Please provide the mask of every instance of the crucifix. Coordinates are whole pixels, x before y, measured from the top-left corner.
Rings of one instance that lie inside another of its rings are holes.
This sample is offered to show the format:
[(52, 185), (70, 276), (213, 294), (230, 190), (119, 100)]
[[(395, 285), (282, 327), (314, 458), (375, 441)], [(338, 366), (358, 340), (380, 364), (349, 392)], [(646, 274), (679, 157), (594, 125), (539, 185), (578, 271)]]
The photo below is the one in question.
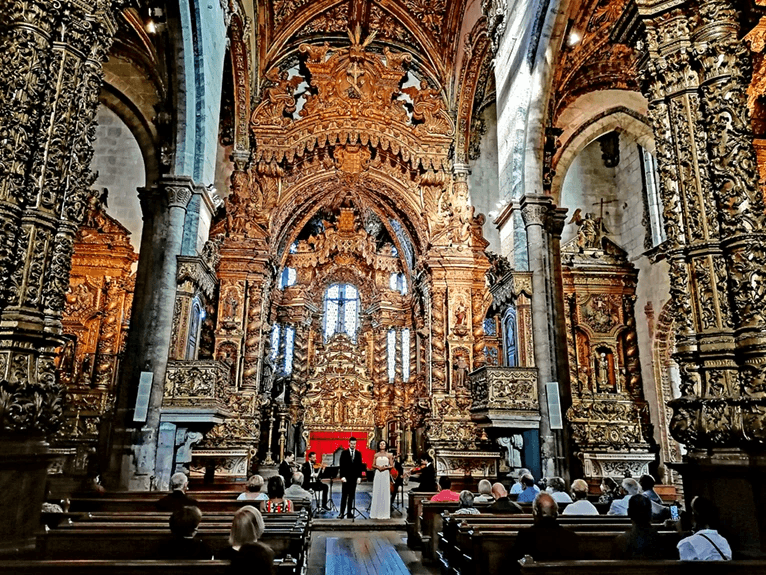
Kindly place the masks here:
[(600, 201), (596, 203), (593, 203), (594, 206), (599, 205), (600, 207), (599, 221), (603, 221), (604, 211), (604, 205), (607, 204), (616, 203), (618, 199), (608, 200), (604, 201), (604, 198), (600, 198)]
[(348, 71), (348, 75), (353, 77), (353, 81), (352, 84), (355, 89), (359, 92), (359, 88), (358, 81), (359, 77), (363, 76), (365, 72), (359, 65), (357, 62), (353, 62), (351, 66), (349, 67)]

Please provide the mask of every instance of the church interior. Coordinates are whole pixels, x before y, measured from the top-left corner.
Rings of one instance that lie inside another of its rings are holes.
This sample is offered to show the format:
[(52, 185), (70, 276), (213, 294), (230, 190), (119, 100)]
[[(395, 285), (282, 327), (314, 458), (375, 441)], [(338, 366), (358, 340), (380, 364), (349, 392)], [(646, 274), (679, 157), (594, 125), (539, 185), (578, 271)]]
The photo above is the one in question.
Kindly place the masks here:
[(715, 501), (735, 557), (763, 558), (766, 553), (766, 209), (766, 2), (760, 0), (310, 0), (0, 0), (0, 421), (0, 550), (33, 547), (45, 492), (73, 493), (96, 480), (110, 492), (168, 491), (172, 475), (183, 471), (194, 485), (243, 484), (251, 474), (275, 468), (290, 451), (302, 462), (310, 450), (332, 464), (353, 435), (368, 462), (382, 438), (401, 459), (406, 474), (430, 453), (438, 474), (471, 489), (482, 479), (506, 481), (523, 467), (539, 478), (585, 479), (595, 495), (603, 478), (651, 476), (683, 507), (699, 494)]

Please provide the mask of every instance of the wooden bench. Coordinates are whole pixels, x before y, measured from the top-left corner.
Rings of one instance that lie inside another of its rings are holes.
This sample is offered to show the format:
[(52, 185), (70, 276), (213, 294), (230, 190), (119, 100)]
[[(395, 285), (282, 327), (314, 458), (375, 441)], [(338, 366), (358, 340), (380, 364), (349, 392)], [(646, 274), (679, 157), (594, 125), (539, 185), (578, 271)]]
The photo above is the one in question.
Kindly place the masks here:
[[(219, 561), (215, 560), (207, 561), (173, 561), (139, 560), (122, 561), (94, 560), (61, 561), (33, 561), (29, 560), (7, 561), (0, 561), (0, 572), (15, 575), (225, 575), (229, 565), (229, 561)], [(299, 573), (296, 562), (291, 559), (276, 560), (272, 570), (273, 575), (295, 575)]]
[(408, 536), (407, 541), (407, 545), (411, 548), (419, 548), (421, 544), (420, 535), (421, 531), (420, 524), (420, 519), (422, 512), (421, 506), (424, 501), (427, 501), (437, 493), (435, 492), (424, 492), (410, 491), (408, 494), (408, 499), (407, 516), (405, 522)]
[[(465, 534), (466, 540), (458, 534), (458, 544), (462, 552), (462, 560), (457, 567), (462, 575), (498, 575), (507, 573), (518, 533), (507, 529), (499, 530), (492, 530), (477, 528), (472, 528)], [(580, 555), (582, 559), (597, 560), (609, 559), (611, 555), (612, 543), (621, 530), (613, 529), (605, 531), (581, 531), (570, 526), (579, 535), (580, 547)], [(678, 534), (674, 532), (660, 532), (660, 539), (666, 541), (662, 544), (670, 549), (678, 539)]]
[[(69, 513), (82, 512), (118, 512), (122, 513), (139, 512), (150, 512), (157, 511), (156, 502), (160, 498), (156, 496), (150, 499), (141, 497), (137, 498), (83, 498), (70, 500)], [(246, 500), (240, 501), (233, 499), (199, 499), (197, 505), (203, 514), (211, 512), (229, 512), (233, 513), (245, 505), (252, 505), (256, 502)], [(294, 510), (310, 509), (310, 500), (294, 500)]]
[(715, 573), (715, 575), (757, 575), (766, 573), (766, 561), (759, 560), (753, 561), (742, 560), (709, 562), (703, 563), (696, 561), (606, 561), (577, 561), (529, 563), (521, 566), (520, 571), (521, 575), (673, 575), (699, 575), (703, 573)]

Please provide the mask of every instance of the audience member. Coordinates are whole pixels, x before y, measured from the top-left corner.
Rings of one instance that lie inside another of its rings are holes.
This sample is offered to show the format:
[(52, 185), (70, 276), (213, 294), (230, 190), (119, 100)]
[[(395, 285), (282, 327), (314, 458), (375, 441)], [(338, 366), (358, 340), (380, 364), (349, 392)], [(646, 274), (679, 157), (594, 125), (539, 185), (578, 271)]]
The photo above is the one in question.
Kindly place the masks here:
[(643, 495), (649, 499), (649, 500), (661, 505), (663, 504), (662, 500), (659, 496), (654, 489), (656, 483), (654, 477), (648, 474), (645, 474), (640, 477), (639, 482)]
[(522, 482), (522, 478), (524, 475), (531, 474), (529, 470), (525, 468), (519, 468), (515, 483), (511, 486), (510, 493), (511, 495), (516, 494), (516, 495), (520, 494), (523, 490)]
[(681, 560), (688, 561), (696, 560), (705, 561), (731, 560), (732, 552), (727, 540), (717, 532), (717, 510), (712, 501), (698, 496), (693, 499), (691, 504), (694, 526), (692, 535), (681, 540), (677, 546), (679, 554)]
[(547, 482), (547, 491), (554, 499), (558, 503), (572, 503), (572, 498), (565, 491), (566, 487), (564, 481), (561, 477), (552, 477)]
[(497, 482), (492, 485), (492, 494), (496, 501), (486, 508), (486, 513), (501, 514), (518, 514), (523, 513), (522, 507), (509, 499), (505, 486), (501, 483)]
[(602, 493), (599, 498), (599, 503), (606, 503), (611, 505), (612, 501), (621, 497), (620, 489), (616, 482), (610, 477), (604, 475), (600, 487)]
[(624, 478), (621, 485), (623, 497), (620, 499), (614, 499), (607, 513), (609, 515), (628, 516), (628, 504), (631, 497), (639, 493), (640, 489), (640, 486), (636, 480), (631, 478)]
[(419, 484), (418, 486), (412, 489), (412, 491), (419, 492), (428, 492), (437, 491), (436, 473), (433, 464), (433, 459), (429, 454), (425, 454), (421, 457), (420, 464), (421, 464), (418, 478)]
[(651, 526), (652, 502), (646, 497), (640, 493), (630, 498), (628, 505), (628, 515), (632, 523), (631, 529), (615, 538), (612, 549), (612, 558), (619, 560), (642, 559), (661, 559), (665, 553), (659, 536), (655, 528)]
[(285, 488), (283, 480), (280, 474), (269, 478), (267, 485), (267, 491), (269, 499), (265, 503), (265, 512), (285, 513), (293, 511), (293, 504), (291, 500), (284, 498), (285, 492)]
[(459, 508), (453, 513), (458, 514), (478, 514), (480, 513), (478, 509), (474, 507), (474, 496), (472, 492), (468, 490), (462, 490), (459, 495)]
[(280, 464), (278, 469), (278, 473), (283, 479), (285, 487), (291, 485), (291, 480), (293, 472), (293, 468), (295, 460), (295, 454), (291, 451), (286, 451), (283, 460)]
[(234, 514), (229, 540), (230, 548), (223, 551), (216, 559), (228, 559), (231, 563), (227, 572), (231, 575), (265, 573), (272, 573), (275, 554), (272, 549), (258, 540), (263, 534), (265, 527), (262, 515), (256, 508), (248, 505), (241, 508)]
[(246, 490), (238, 496), (237, 500), (247, 500), (264, 501), (268, 500), (268, 495), (261, 491), (264, 484), (264, 480), (262, 476), (258, 475), (253, 475), (248, 480)]
[(475, 502), (486, 503), (490, 503), (494, 501), (494, 497), (492, 495), (492, 485), (490, 481), (485, 479), (481, 479), (478, 485), (478, 495), (474, 499)]
[(582, 479), (577, 479), (572, 483), (571, 490), (574, 496), (575, 502), (571, 503), (562, 511), (561, 515), (599, 515), (599, 512), (591, 502), (587, 500), (588, 488), (587, 482)]
[(431, 501), (459, 501), (460, 494), (451, 490), (451, 479), (445, 475), (439, 478), (439, 483), (440, 491), (431, 498)]
[(541, 491), (535, 498), (533, 502), (533, 526), (519, 530), (513, 553), (514, 561), (513, 567), (517, 570), (518, 566), (516, 561), (526, 555), (530, 555), (536, 562), (547, 561), (578, 560), (580, 555), (579, 546), (579, 537), (575, 532), (564, 528), (557, 523), (558, 505), (550, 494)]
[(195, 536), (203, 515), (197, 507), (186, 506), (176, 510), (171, 516), (168, 524), (173, 538), (162, 547), (162, 559), (175, 560), (207, 560), (212, 559), (213, 553), (206, 543)]
[(531, 474), (526, 474), (521, 478), (523, 490), (518, 496), (516, 501), (520, 503), (527, 502), (525, 503), (533, 502), (539, 491)]
[(188, 479), (184, 473), (176, 473), (170, 477), (170, 483), (171, 493), (165, 496), (156, 502), (157, 510), (164, 511), (174, 512), (184, 507), (198, 507), (198, 502), (194, 499), (186, 495), (186, 490), (188, 486)]
[(304, 481), (304, 476), (302, 472), (297, 472), (292, 475), (292, 483), (285, 491), (284, 497), (291, 500), (304, 499), (310, 503), (312, 499), (311, 493), (303, 488), (302, 485)]
[(303, 489), (308, 490), (321, 491), (321, 505), (325, 510), (329, 509), (328, 504), (329, 485), (323, 482), (319, 478), (319, 472), (324, 468), (317, 465), (317, 453), (312, 451), (308, 454), (309, 460), (304, 462), (301, 469), (304, 476)]

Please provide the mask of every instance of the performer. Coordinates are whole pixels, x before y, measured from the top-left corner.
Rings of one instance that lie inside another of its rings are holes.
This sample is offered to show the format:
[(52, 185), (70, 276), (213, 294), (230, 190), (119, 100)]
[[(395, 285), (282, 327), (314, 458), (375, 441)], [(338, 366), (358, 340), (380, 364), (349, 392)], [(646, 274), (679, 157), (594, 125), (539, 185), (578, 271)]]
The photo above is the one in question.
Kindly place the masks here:
[(419, 471), (420, 474), (418, 487), (412, 489), (412, 491), (421, 492), (434, 492), (438, 491), (436, 483), (436, 473), (433, 464), (433, 458), (428, 454), (426, 454), (421, 457), (421, 468), (413, 470), (413, 473)]
[(346, 513), (348, 518), (353, 518), (353, 510), (355, 507), (355, 497), (357, 484), (360, 482), (363, 465), (361, 455), (356, 449), (357, 439), (352, 436), (349, 440), (349, 448), (341, 453), (340, 462), (340, 474), (342, 485), (342, 494), (339, 518), (343, 518)]
[(292, 481), (292, 477), (294, 470), (295, 457), (292, 451), (286, 451), (284, 456), (284, 460), (280, 464), (278, 471), (278, 474), (282, 476), (284, 480), (284, 485), (287, 486), (291, 485)]
[(390, 471), (394, 466), (393, 456), (387, 451), (388, 445), (385, 440), (381, 440), (378, 445), (379, 449), (374, 456), (372, 466), (376, 471), (373, 483), (372, 494), (372, 501), (370, 511), (370, 519), (390, 519), (390, 504), (391, 488)]
[(309, 460), (303, 463), (302, 467), (302, 471), (304, 478), (303, 488), (307, 490), (311, 489), (322, 492), (322, 508), (328, 510), (328, 496), (329, 486), (318, 479), (326, 466), (317, 464), (317, 454), (313, 451), (309, 453)]

